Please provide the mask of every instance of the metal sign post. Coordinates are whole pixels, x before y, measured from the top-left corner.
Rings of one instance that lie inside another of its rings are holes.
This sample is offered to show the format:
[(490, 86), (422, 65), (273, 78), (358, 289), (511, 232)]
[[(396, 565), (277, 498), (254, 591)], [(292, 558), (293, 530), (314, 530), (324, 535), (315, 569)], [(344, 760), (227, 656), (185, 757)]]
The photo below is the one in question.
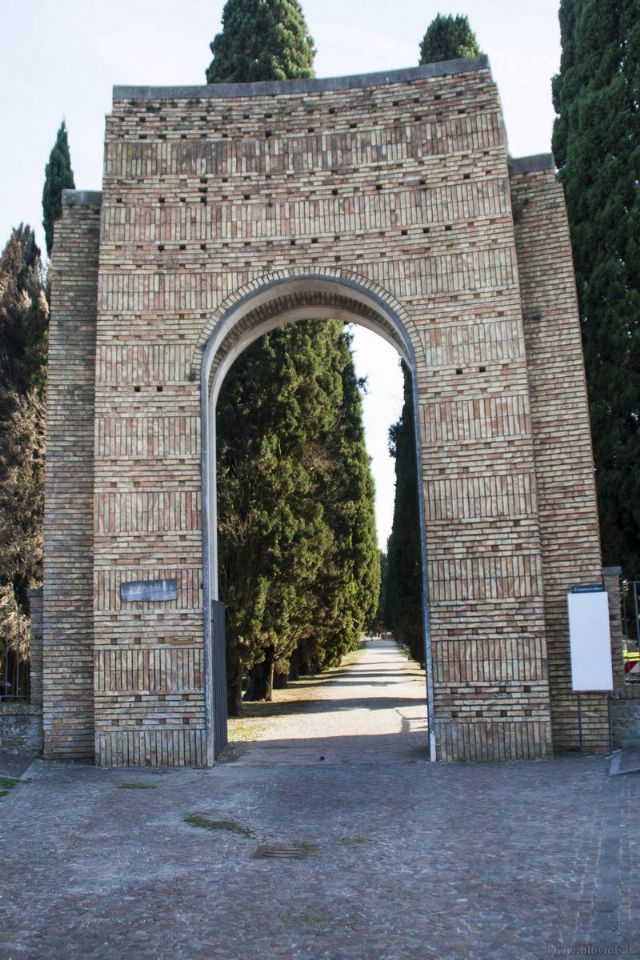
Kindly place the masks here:
[(580, 752), (584, 750), (584, 740), (581, 692), (609, 691), (613, 689), (613, 684), (608, 596), (601, 582), (573, 586), (567, 598), (568, 604), (569, 632), (572, 679), (572, 687), (577, 696), (578, 731)]

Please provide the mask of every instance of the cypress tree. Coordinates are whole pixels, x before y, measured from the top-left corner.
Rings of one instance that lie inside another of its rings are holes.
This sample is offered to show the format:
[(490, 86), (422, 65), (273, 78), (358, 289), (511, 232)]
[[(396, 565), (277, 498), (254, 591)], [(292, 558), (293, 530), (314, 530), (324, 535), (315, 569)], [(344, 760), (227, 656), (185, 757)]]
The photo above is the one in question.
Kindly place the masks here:
[(390, 450), (395, 459), (396, 484), (392, 531), (387, 544), (387, 565), (385, 591), (387, 606), (387, 618), (399, 641), (408, 647), (413, 658), (424, 665), (422, 617), (420, 531), (418, 500), (416, 449), (411, 374), (403, 362), (404, 390), (404, 401), (400, 420), (390, 428)]
[[(218, 401), (219, 528), (221, 598), (227, 603), (229, 711), (238, 712), (243, 674), (250, 670), (250, 697), (269, 699), (275, 672), (286, 675), (299, 647), (321, 641), (317, 664), (339, 656), (338, 650), (356, 643), (377, 589), (376, 562), (368, 559), (373, 490), (366, 453), (364, 464), (368, 482), (362, 478), (363, 462), (352, 418), (361, 414), (350, 349), (340, 323), (316, 323), (309, 321), (273, 331), (256, 342), (237, 359), (225, 380)], [(209, 82), (272, 80), (311, 76), (314, 51), (299, 4), (291, 0), (228, 0), (223, 13), (223, 30), (210, 45), (215, 58), (206, 74)], [(353, 493), (371, 498), (367, 506), (353, 504)], [(353, 448), (345, 457), (347, 435)]]
[(324, 506), (329, 535), (321, 571), (313, 590), (315, 611), (294, 653), (294, 672), (310, 673), (338, 663), (344, 654), (357, 648), (364, 631), (373, 620), (377, 609), (380, 586), (380, 558), (377, 546), (374, 505), (375, 494), (362, 423), (361, 383), (357, 380), (350, 351), (351, 337), (336, 320), (324, 327), (328, 346), (324, 362), (327, 370), (339, 371), (339, 377), (328, 397), (333, 414), (328, 432), (322, 438), (316, 456), (321, 456), (317, 496)]
[(379, 587), (379, 561), (376, 543), (372, 482), (361, 420), (361, 403), (347, 336), (340, 322), (301, 321), (266, 335), (241, 354), (227, 376), (218, 406), (218, 440), (220, 589), (228, 608), (228, 664), (230, 709), (239, 711), (242, 675), (251, 669), (250, 699), (270, 699), (275, 670), (285, 678), (293, 661), (294, 672), (316, 670), (339, 661), (341, 655), (356, 646), (376, 607)]
[(42, 574), (42, 531), (44, 488), (44, 392), (46, 376), (46, 342), (48, 323), (48, 307), (39, 250), (32, 229), (23, 225), (13, 230), (0, 258), (0, 644), (7, 642), (27, 660), (29, 647), (28, 588), (40, 582)]
[(309, 450), (310, 434), (317, 434), (329, 413), (313, 372), (317, 364), (313, 331), (309, 323), (298, 324), (267, 334), (244, 352), (228, 374), (224, 384), (225, 400), (218, 403), (220, 584), (228, 609), (230, 703), (237, 711), (242, 675), (249, 667), (255, 667), (253, 698), (270, 698), (274, 663), (287, 659), (294, 648), (300, 624), (308, 621), (308, 592), (312, 588), (323, 558), (323, 544), (327, 537), (322, 506), (315, 498), (315, 478)]
[(250, 82), (307, 78), (313, 76), (314, 47), (298, 0), (227, 0), (222, 15), (223, 28), (209, 46), (214, 57), (206, 72), (207, 83)]
[(62, 189), (71, 189), (75, 187), (74, 177), (71, 164), (66, 126), (64, 119), (58, 130), (55, 142), (45, 169), (45, 180), (42, 199), (43, 211), (43, 223), (45, 234), (47, 255), (51, 256), (53, 244), (53, 226), (55, 221), (62, 216)]
[(43, 392), (46, 376), (46, 361), (48, 318), (48, 305), (45, 293), (44, 276), (40, 253), (33, 230), (28, 226), (22, 224), (13, 230), (0, 258), (0, 414), (4, 414), (7, 408), (3, 406), (9, 394), (23, 395), (34, 389)]
[(562, 54), (559, 74), (553, 79), (553, 99), (557, 115), (553, 135), (553, 149), (565, 192), (572, 242), (589, 397), (604, 563), (621, 564), (628, 576), (640, 577), (640, 422), (638, 410), (640, 391), (640, 141), (640, 22), (636, 0), (562, 0), (560, 7)]
[(386, 552), (380, 551), (380, 589), (378, 609), (376, 615), (376, 624), (377, 628), (384, 631), (392, 626), (389, 620), (387, 595), (388, 577), (388, 565)]
[(474, 33), (471, 28), (467, 17), (460, 15), (456, 16), (438, 14), (430, 24), (420, 45), (420, 64), (464, 58), (472, 58), (480, 55), (481, 51)]
[(378, 605), (380, 589), (380, 557), (377, 545), (374, 504), (375, 492), (366, 446), (362, 417), (362, 403), (360, 389), (365, 385), (357, 380), (350, 349), (351, 336), (343, 332), (339, 342), (342, 364), (343, 403), (340, 410), (337, 435), (341, 443), (337, 452), (338, 480), (334, 494), (338, 509), (339, 522), (332, 524), (332, 529), (337, 532), (342, 556), (342, 567), (346, 572), (348, 595), (343, 602), (349, 621), (345, 642), (345, 652), (356, 647), (364, 630), (373, 622)]

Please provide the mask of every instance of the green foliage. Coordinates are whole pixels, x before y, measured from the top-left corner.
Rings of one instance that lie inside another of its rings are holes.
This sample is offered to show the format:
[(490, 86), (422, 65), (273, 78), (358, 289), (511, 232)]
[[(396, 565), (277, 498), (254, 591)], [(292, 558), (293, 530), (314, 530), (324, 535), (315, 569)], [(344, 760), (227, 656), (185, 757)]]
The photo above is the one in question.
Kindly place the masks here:
[(157, 789), (157, 785), (139, 782), (124, 782), (118, 785), (118, 789), (127, 790), (150, 790)]
[(325, 403), (330, 415), (329, 426), (318, 449), (322, 454), (318, 493), (325, 510), (325, 521), (329, 534), (321, 569), (312, 593), (315, 610), (311, 608), (307, 628), (297, 645), (296, 672), (314, 672), (339, 663), (342, 656), (359, 645), (363, 631), (376, 615), (380, 586), (380, 561), (377, 547), (374, 508), (374, 488), (362, 425), (362, 402), (350, 352), (350, 338), (341, 331), (341, 324), (334, 322), (320, 329), (329, 346), (323, 363), (340, 375)]
[(298, 668), (319, 668), (337, 662), (342, 654), (355, 647), (377, 603), (379, 569), (373, 508), (373, 488), (361, 422), (361, 403), (348, 342), (339, 322), (301, 321), (263, 336), (240, 356), (225, 379), (218, 403), (219, 576), (221, 597), (227, 605), (228, 667), (232, 709), (237, 709), (241, 676), (254, 668), (253, 697), (270, 696), (269, 677), (275, 665), (286, 674), (293, 657)]
[[(365, 623), (376, 607), (379, 576), (373, 509), (373, 486), (362, 432), (360, 398), (349, 347), (340, 323), (297, 322), (263, 336), (237, 359), (224, 381), (217, 405), (220, 594), (227, 606), (229, 712), (238, 712), (243, 674), (251, 670), (251, 697), (270, 699), (274, 671), (285, 678), (292, 664), (321, 666), (335, 662), (358, 642)], [(313, 76), (314, 48), (297, 0), (228, 0), (223, 11), (223, 29), (211, 45), (213, 60), (207, 71), (208, 83), (295, 79)]]
[(460, 15), (456, 16), (438, 14), (430, 24), (420, 45), (420, 64), (424, 64), (455, 59), (470, 58), (481, 55), (481, 51), (474, 33), (471, 28), (467, 17)]
[(389, 601), (387, 597), (388, 581), (388, 558), (385, 552), (380, 551), (380, 589), (378, 609), (376, 613), (376, 623), (382, 630), (390, 629), (392, 625), (389, 616)]
[(291, 654), (292, 631), (299, 618), (298, 595), (304, 596), (318, 573), (325, 534), (322, 505), (314, 500), (314, 484), (306, 445), (311, 433), (322, 430), (324, 413), (318, 400), (318, 386), (313, 369), (316, 359), (303, 341), (305, 329), (297, 325), (261, 337), (238, 359), (227, 376), (218, 401), (218, 473), (220, 576), (221, 597), (226, 601), (230, 679), (267, 658), (271, 670), (275, 660)]
[(17, 779), (13, 778), (0, 778), (0, 798), (8, 796), (10, 791), (16, 787), (21, 781)]
[(62, 189), (71, 189), (75, 187), (74, 177), (71, 164), (66, 126), (64, 120), (57, 132), (56, 140), (45, 169), (45, 180), (42, 199), (43, 211), (43, 224), (45, 232), (47, 255), (51, 255), (53, 244), (53, 226), (55, 221), (62, 216)]
[(566, 197), (574, 257), (591, 417), (604, 562), (609, 565), (621, 563), (628, 576), (640, 576), (640, 145), (640, 22), (636, 0), (562, 0), (560, 7), (562, 54), (559, 74), (553, 79), (553, 96), (557, 117), (554, 127), (553, 147)]
[(42, 530), (44, 502), (44, 402), (35, 390), (25, 395), (9, 394), (13, 407), (8, 415), (0, 424), (0, 622), (5, 639), (26, 659), (29, 647), (28, 600), (27, 590), (41, 581), (43, 560)]
[(233, 833), (248, 838), (254, 838), (255, 834), (252, 830), (244, 826), (233, 821), (225, 820), (213, 820), (200, 814), (192, 814), (184, 817), (184, 822), (192, 826), (213, 831), (224, 831)]
[(396, 483), (393, 524), (387, 547), (387, 566), (385, 587), (386, 607), (386, 621), (394, 631), (398, 640), (407, 646), (416, 661), (424, 665), (424, 646), (422, 620), (420, 526), (418, 498), (416, 448), (411, 374), (403, 362), (404, 386), (404, 401), (400, 420), (390, 428), (390, 449), (395, 458)]
[(298, 0), (227, 0), (222, 15), (223, 28), (209, 46), (214, 57), (206, 72), (207, 83), (246, 82), (307, 78), (313, 76), (314, 47)]
[(26, 660), (29, 648), (28, 588), (40, 582), (42, 574), (42, 530), (44, 487), (44, 398), (48, 310), (39, 251), (31, 228), (22, 225), (14, 230), (0, 258), (0, 637)]
[(48, 317), (49, 313), (40, 254), (33, 232), (29, 226), (21, 225), (13, 231), (0, 258), (0, 416), (7, 416), (13, 404), (7, 393), (25, 394), (32, 389), (42, 392), (46, 377)]

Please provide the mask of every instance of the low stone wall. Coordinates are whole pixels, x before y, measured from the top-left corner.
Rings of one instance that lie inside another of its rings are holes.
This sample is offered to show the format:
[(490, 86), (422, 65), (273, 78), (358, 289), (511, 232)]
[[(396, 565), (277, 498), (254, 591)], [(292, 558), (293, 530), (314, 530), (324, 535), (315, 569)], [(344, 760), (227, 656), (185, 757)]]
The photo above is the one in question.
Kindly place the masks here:
[(42, 725), (42, 709), (40, 705), (19, 702), (13, 703), (0, 703), (0, 750), (35, 756), (41, 754), (43, 746)]
[(640, 686), (622, 691), (615, 691), (611, 696), (611, 722), (613, 729), (613, 746), (618, 747), (632, 747), (640, 745)]
[(626, 689), (616, 690), (612, 693), (611, 707), (613, 740), (615, 747), (636, 746), (640, 745), (640, 685), (632, 687), (628, 685)]

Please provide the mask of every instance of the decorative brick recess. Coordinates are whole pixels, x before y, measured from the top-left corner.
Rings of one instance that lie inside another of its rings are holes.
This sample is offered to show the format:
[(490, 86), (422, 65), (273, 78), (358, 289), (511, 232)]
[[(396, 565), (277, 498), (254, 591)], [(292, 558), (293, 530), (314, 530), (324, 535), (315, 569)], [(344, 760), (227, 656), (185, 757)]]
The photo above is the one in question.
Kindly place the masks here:
[[(414, 369), (430, 604), (432, 728), (439, 760), (541, 758), (578, 742), (576, 702), (570, 690), (565, 595), (572, 584), (601, 578), (588, 416), (565, 210), (549, 157), (514, 162), (510, 174), (500, 103), (485, 58), (368, 77), (247, 86), (158, 89), (117, 88), (107, 122), (99, 249), (93, 195), (69, 193), (56, 237), (50, 385), (45, 598), (45, 731), (48, 756), (88, 755), (95, 748), (98, 764), (207, 764), (212, 758), (211, 689), (205, 598), (216, 595), (211, 571), (215, 534), (206, 525), (214, 500), (201, 471), (206, 449), (209, 381), (259, 330), (304, 316), (341, 316), (374, 327), (404, 354)], [(583, 695), (584, 743), (595, 750), (607, 748), (606, 696)], [(122, 602), (120, 585), (139, 580), (176, 580), (176, 599)]]

